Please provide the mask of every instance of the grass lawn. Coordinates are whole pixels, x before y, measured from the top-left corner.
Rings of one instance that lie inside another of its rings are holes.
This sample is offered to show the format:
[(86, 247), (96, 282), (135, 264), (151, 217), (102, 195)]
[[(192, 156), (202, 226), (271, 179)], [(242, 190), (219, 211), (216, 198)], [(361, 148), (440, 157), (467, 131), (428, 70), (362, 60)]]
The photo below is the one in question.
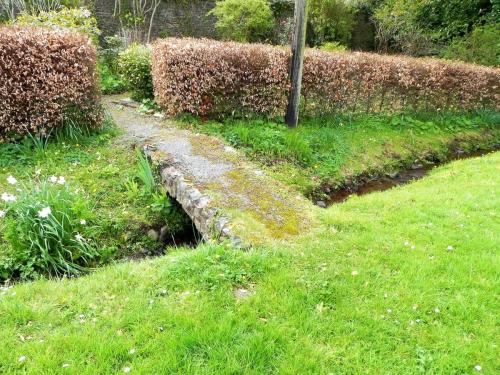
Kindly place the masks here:
[[(0, 292), (0, 372), (37, 374), (66, 372), (76, 374), (121, 373), (125, 370), (139, 374), (166, 373), (195, 374), (256, 374), (271, 373), (294, 374), (359, 374), (474, 373), (477, 365), (486, 374), (498, 373), (500, 366), (498, 346), (498, 327), (499, 211), (500, 153), (480, 158), (458, 161), (436, 169), (424, 180), (384, 192), (355, 198), (326, 210), (312, 207), (322, 224), (290, 244), (278, 244), (245, 252), (222, 245), (203, 245), (195, 251), (180, 249), (162, 258), (110, 266), (80, 279), (44, 281), (20, 284)], [(97, 163), (95, 155), (88, 163)], [(112, 180), (121, 171), (110, 174)], [(109, 187), (95, 186), (107, 192)], [(98, 151), (105, 154), (107, 145)]]
[[(22, 144), (0, 144), (0, 193), (18, 194), (17, 189), (28, 189), (38, 181), (48, 181), (51, 176), (63, 177), (68, 186), (79, 191), (91, 209), (84, 218), (88, 223), (80, 229), (85, 232), (85, 238), (92, 238), (99, 246), (99, 258), (96, 263), (105, 263), (118, 258), (142, 256), (161, 252), (161, 245), (147, 236), (148, 229), (158, 230), (167, 223), (173, 235), (182, 230), (185, 224), (189, 222), (182, 210), (173, 208), (171, 215), (165, 217), (165, 212), (158, 208), (165, 203), (166, 196), (157, 196), (146, 190), (138, 177), (140, 170), (138, 166), (136, 151), (128, 144), (121, 141), (117, 129), (111, 126), (107, 130), (99, 134), (72, 141), (67, 139), (59, 142), (50, 142), (44, 146), (35, 144), (29, 140)], [(5, 240), (0, 238), (0, 280), (21, 276), (19, 270), (13, 270), (9, 263), (9, 245)], [(8, 176), (13, 176), (19, 181), (16, 187), (8, 183)], [(4, 231), (4, 224), (0, 220), (0, 234)], [(0, 201), (0, 209), (5, 210), (5, 203)]]
[(250, 157), (266, 165), (276, 178), (299, 189), (305, 195), (320, 199), (323, 192), (344, 186), (356, 185), (360, 180), (376, 175), (390, 174), (407, 168), (416, 162), (433, 163), (448, 159), (451, 153), (458, 150), (467, 152), (482, 148), (489, 149), (500, 143), (500, 114), (496, 112), (480, 112), (466, 115), (455, 115), (447, 114), (431, 115), (417, 114), (400, 116), (362, 115), (355, 117), (344, 117), (304, 120), (296, 130), (291, 131), (281, 124), (261, 120), (247, 121), (206, 122), (184, 121), (182, 125), (187, 126), (191, 125), (198, 131), (220, 136), (236, 147), (245, 150)]

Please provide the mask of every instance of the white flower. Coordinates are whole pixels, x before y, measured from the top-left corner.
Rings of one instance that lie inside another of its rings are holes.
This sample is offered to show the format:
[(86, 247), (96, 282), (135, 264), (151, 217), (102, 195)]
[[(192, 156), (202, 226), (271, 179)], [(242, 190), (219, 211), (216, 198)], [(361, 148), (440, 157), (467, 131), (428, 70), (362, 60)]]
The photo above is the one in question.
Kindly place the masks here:
[(40, 176), (41, 172), (41, 169), (37, 169), (36, 171), (35, 169), (35, 174), (36, 176)]
[(80, 222), (81, 225), (86, 225), (87, 223), (85, 219), (82, 219)]
[(1, 195), (1, 199), (6, 202), (11, 202), (16, 201), (16, 197), (8, 193), (4, 193)]
[(66, 181), (64, 177), (62, 176), (60, 176), (57, 182), (58, 184), (63, 185), (64, 185)]
[(57, 183), (58, 179), (56, 176), (51, 176), (49, 179), (50, 182), (53, 183)]
[(24, 362), (26, 360), (26, 356), (20, 356), (18, 360), (20, 362)]
[(448, 252), (449, 251), (453, 251), (454, 249), (454, 247), (450, 245), (450, 246), (447, 247)]
[(78, 233), (75, 237), (76, 240), (78, 241), (82, 241), (83, 240), (83, 236), (82, 236), (79, 234)]
[(52, 212), (50, 207), (45, 207), (47, 208), (44, 208), (38, 212), (38, 216), (41, 218), (47, 218)]
[(135, 355), (136, 350), (135, 349), (131, 349), (129, 352), (129, 354), (133, 355), (134, 353)]
[(477, 365), (473, 368), (477, 371), (482, 371), (482, 366), (481, 365)]
[(130, 367), (124, 367), (123, 370), (124, 373), (130, 373), (131, 369)]
[(87, 9), (82, 8), (82, 16), (85, 18), (89, 18), (91, 16), (91, 12)]
[(359, 272), (355, 270), (351, 272), (352, 277), (353, 276), (357, 276), (359, 273)]
[(62, 368), (69, 368), (70, 365), (66, 363), (62, 365)]
[(0, 211), (0, 218), (1, 218), (5, 217), (6, 213), (5, 211), (1, 210)]
[(7, 178), (7, 182), (12, 185), (15, 185), (17, 183), (17, 179), (15, 178), (11, 175)]
[(435, 313), (440, 313), (440, 309), (439, 308), (435, 308), (434, 312), (435, 310)]

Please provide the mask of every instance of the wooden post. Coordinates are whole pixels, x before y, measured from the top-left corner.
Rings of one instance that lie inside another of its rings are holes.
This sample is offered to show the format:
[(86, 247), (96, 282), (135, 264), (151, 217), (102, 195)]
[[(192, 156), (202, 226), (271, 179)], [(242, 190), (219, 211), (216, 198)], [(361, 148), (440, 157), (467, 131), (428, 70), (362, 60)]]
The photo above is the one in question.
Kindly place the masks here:
[(307, 4), (307, 0), (295, 0), (295, 25), (292, 46), (292, 57), (290, 74), (291, 86), (285, 121), (288, 126), (293, 128), (297, 126), (298, 122), (302, 80), (305, 43), (306, 36)]

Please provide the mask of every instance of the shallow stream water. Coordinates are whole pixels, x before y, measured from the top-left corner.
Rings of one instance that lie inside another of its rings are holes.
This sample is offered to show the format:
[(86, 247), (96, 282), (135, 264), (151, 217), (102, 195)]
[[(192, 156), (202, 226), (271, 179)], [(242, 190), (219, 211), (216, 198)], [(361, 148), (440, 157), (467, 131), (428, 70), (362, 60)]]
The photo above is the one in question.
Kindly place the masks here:
[(330, 206), (330, 205), (343, 202), (353, 195), (361, 196), (375, 192), (387, 190), (396, 186), (420, 179), (424, 177), (435, 167), (457, 160), (479, 157), (498, 150), (498, 147), (493, 150), (480, 150), (470, 153), (460, 152), (454, 153), (445, 163), (429, 164), (425, 165), (420, 163), (416, 163), (409, 169), (401, 171), (394, 175), (387, 175), (365, 181), (357, 185), (343, 188), (334, 191), (329, 194), (329, 198), (318, 205), (323, 206)]

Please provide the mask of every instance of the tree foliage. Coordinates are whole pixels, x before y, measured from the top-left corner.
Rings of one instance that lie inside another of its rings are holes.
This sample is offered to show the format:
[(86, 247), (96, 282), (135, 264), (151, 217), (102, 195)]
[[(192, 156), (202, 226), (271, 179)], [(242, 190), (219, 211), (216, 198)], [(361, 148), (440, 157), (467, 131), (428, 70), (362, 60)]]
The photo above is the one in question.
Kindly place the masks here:
[(347, 46), (350, 42), (354, 23), (355, 7), (349, 2), (344, 0), (309, 0), (309, 20), (310, 28), (309, 32), (310, 36), (309, 43), (319, 45), (329, 42), (338, 42)]
[(274, 17), (269, 2), (265, 0), (222, 0), (217, 2), (215, 8), (208, 13), (217, 18), (216, 25), (216, 29), (222, 38), (242, 42), (256, 42), (268, 39), (274, 26)]
[(491, 0), (383, 0), (374, 10), (374, 19), (377, 25), (377, 34), (379, 42), (383, 48), (399, 51), (413, 55), (438, 55), (453, 40), (464, 36), (473, 31), (476, 26), (485, 22), (488, 16), (492, 12), (494, 5)]

